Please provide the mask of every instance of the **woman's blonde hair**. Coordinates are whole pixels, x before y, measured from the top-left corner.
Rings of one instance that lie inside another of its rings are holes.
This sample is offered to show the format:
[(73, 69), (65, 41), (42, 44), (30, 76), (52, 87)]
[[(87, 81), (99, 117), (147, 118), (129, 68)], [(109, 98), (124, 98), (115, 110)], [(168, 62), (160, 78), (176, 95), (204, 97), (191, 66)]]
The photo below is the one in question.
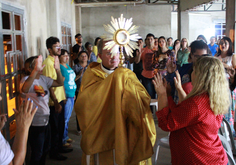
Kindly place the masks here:
[(206, 92), (209, 94), (210, 106), (215, 115), (222, 114), (226, 113), (227, 112), (230, 105), (230, 101), (229, 84), (227, 80), (224, 67), (221, 61), (214, 57), (211, 57), (205, 56), (203, 57), (199, 57), (196, 62), (195, 62), (193, 67), (195, 74), (195, 78), (193, 84), (193, 88), (191, 92), (187, 95), (186, 99), (203, 93)]

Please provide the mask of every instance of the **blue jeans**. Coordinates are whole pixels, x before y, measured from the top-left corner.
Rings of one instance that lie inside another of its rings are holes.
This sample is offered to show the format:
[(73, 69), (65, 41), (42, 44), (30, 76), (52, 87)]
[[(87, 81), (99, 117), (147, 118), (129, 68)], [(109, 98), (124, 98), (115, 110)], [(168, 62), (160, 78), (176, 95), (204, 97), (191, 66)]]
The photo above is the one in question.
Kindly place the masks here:
[(152, 79), (151, 79), (144, 77), (142, 79), (142, 83), (145, 88), (151, 97), (151, 99), (156, 99), (156, 94), (154, 86), (152, 82)]
[(63, 143), (64, 145), (69, 138), (68, 135), (68, 127), (69, 119), (70, 119), (74, 104), (74, 97), (67, 97), (67, 101), (65, 105), (65, 112), (64, 116), (65, 120), (65, 125), (63, 137)]

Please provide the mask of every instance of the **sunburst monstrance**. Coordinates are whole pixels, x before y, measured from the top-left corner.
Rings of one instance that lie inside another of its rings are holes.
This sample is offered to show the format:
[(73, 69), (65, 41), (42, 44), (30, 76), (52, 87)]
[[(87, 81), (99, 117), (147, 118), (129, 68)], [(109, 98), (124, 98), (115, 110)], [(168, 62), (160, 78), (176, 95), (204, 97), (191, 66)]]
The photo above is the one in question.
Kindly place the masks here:
[(119, 52), (120, 54), (120, 62), (119, 66), (123, 66), (124, 68), (124, 60), (125, 60), (123, 52), (123, 48), (124, 48), (127, 55), (133, 57), (132, 52), (133, 54), (133, 50), (138, 49), (138, 47), (136, 41), (141, 37), (137, 35), (139, 34), (134, 34), (139, 30), (137, 30), (139, 27), (135, 25), (132, 26), (133, 22), (132, 23), (132, 18), (128, 19), (123, 18), (123, 14), (121, 14), (120, 18), (116, 19), (114, 19), (111, 15), (111, 25), (107, 24), (108, 25), (103, 25), (106, 31), (110, 33), (104, 36), (103, 37), (105, 41), (109, 41), (105, 43), (105, 47), (102, 49), (106, 49), (111, 50), (112, 56), (117, 55)]

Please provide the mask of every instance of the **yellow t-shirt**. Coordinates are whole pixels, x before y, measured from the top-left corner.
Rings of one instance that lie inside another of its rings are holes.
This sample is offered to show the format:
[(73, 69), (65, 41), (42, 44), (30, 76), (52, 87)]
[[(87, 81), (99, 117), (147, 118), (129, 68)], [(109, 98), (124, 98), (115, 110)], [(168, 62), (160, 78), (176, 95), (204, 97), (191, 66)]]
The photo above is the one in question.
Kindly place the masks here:
[[(57, 75), (56, 71), (54, 67), (54, 63), (55, 59), (50, 55), (44, 60), (43, 64), (45, 64), (45, 66), (43, 70), (43, 75), (47, 77), (49, 77), (55, 80), (57, 79)], [(65, 94), (65, 92), (63, 86), (59, 86), (61, 87), (52, 87), (54, 91), (56, 97), (58, 101), (58, 102), (62, 102), (61, 101), (66, 99)], [(49, 106), (53, 106), (54, 104), (54, 103), (50, 97), (49, 102)]]
[(93, 47), (93, 51), (97, 58), (97, 62), (99, 63), (103, 62), (102, 61), (98, 55), (98, 49), (96, 45), (94, 46)]

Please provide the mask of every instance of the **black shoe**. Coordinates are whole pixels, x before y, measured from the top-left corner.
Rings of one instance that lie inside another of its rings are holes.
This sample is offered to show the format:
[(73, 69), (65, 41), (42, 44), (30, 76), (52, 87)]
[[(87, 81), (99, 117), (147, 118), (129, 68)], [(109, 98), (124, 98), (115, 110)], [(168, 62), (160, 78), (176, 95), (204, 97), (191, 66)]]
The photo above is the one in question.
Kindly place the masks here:
[(60, 150), (59, 148), (59, 153), (68, 153), (73, 151), (73, 148), (61, 148)]
[(66, 160), (67, 158), (67, 157), (62, 155), (58, 153), (58, 154), (49, 155), (50, 159), (59, 160)]

